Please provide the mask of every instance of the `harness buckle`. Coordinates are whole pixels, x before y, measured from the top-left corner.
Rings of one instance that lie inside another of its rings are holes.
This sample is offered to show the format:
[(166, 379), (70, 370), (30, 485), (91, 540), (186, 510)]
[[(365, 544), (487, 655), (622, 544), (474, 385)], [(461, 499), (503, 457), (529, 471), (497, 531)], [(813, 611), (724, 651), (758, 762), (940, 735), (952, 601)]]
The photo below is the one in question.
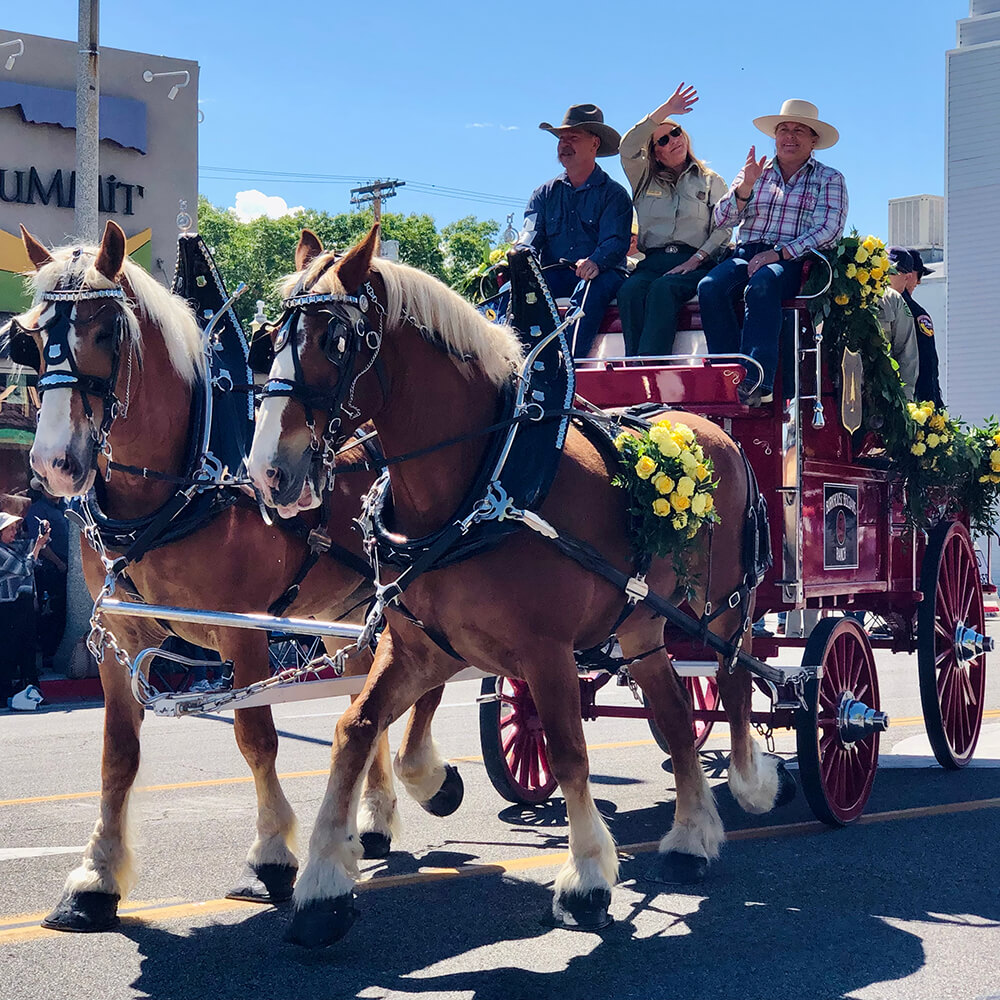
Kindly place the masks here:
[(326, 553), (331, 548), (332, 540), (322, 528), (317, 528), (310, 531), (307, 537), (307, 543), (311, 551), (315, 553)]
[(728, 600), (728, 607), (732, 609), (736, 608), (742, 599), (740, 590), (735, 590), (730, 596)]
[(633, 605), (637, 604), (646, 598), (649, 592), (649, 585), (646, 583), (644, 573), (629, 579), (625, 586), (625, 592), (627, 596), (628, 603)]

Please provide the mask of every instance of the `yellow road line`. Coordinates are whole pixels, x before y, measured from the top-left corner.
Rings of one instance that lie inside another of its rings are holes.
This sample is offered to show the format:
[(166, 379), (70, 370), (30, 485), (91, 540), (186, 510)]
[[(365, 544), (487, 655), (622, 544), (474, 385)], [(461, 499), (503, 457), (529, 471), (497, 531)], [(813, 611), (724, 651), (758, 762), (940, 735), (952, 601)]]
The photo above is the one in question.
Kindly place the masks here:
[[(134, 789), (135, 793), (181, 790), (247, 783), (253, 782), (252, 775), (152, 785)], [(91, 791), (67, 793), (4, 800), (0, 800), (0, 807), (5, 807), (93, 798), (100, 798), (100, 791)], [(656, 745), (652, 739), (588, 744), (588, 751), (631, 748)], [(325, 769), (282, 773), (278, 776), (281, 781), (299, 778), (328, 776), (329, 771)], [(891, 719), (891, 728), (896, 729), (911, 725), (923, 724), (922, 715), (898, 719)], [(482, 755), (449, 757), (451, 763), (482, 762)], [(1000, 709), (983, 711), (983, 719), (1000, 717)], [(707, 742), (724, 741), (727, 733), (712, 733)]]
[[(567, 851), (447, 868), (427, 868), (412, 874), (368, 878), (357, 885), (358, 892), (373, 891), (457, 878), (505, 874), (557, 867), (567, 860)], [(120, 914), (125, 923), (142, 923), (153, 920), (173, 920), (258, 909), (260, 905), (226, 898), (192, 902), (135, 902), (121, 907)], [(856, 822), (865, 825), (1000, 808), (1000, 797), (986, 799), (892, 810), (863, 816)], [(731, 831), (725, 837), (730, 842), (816, 834), (829, 831), (830, 827), (818, 821), (804, 821), (797, 823), (767, 826)], [(60, 933), (38, 926), (45, 913), (30, 913), (0, 919), (0, 945), (36, 939)], [(635, 855), (656, 852), (658, 841), (618, 846), (620, 855)]]

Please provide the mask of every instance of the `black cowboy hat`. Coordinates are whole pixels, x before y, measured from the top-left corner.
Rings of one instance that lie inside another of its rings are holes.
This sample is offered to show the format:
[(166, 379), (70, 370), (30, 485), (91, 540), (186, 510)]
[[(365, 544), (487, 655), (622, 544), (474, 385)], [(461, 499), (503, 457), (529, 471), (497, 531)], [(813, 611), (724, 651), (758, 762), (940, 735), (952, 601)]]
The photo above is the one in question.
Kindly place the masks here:
[(561, 126), (554, 126), (546, 122), (540, 123), (539, 128), (558, 136), (562, 132), (575, 129), (587, 130), (600, 138), (601, 142), (596, 154), (599, 158), (618, 154), (621, 140), (620, 133), (604, 123), (602, 109), (594, 104), (572, 105), (566, 113)]

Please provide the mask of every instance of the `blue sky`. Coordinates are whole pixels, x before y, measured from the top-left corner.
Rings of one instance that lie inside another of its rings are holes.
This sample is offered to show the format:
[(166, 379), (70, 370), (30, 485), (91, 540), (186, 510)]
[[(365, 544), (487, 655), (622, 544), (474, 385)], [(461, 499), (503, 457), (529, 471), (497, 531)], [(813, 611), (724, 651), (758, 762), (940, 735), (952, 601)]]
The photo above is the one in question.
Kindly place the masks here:
[[(669, 96), (681, 79), (698, 87), (701, 100), (685, 121), (697, 153), (728, 180), (739, 170), (751, 142), (769, 141), (752, 127), (751, 118), (776, 112), (789, 96), (811, 100), (841, 132), (840, 143), (819, 157), (845, 174), (851, 198), (849, 224), (885, 237), (888, 198), (943, 191), (944, 52), (955, 45), (955, 21), (968, 15), (968, 0), (912, 0), (908, 3), (847, 0), (780, 7), (725, 0), (624, 5), (579, 0), (575, 5), (507, 0), (503, 3), (368, 3), (310, 0), (279, 4), (247, 0), (173, 0), (167, 3), (101, 0), (101, 45), (192, 59), (200, 63), (200, 191), (215, 203), (228, 208), (243, 189), (333, 213), (350, 210), (348, 188), (378, 176), (408, 181), (386, 210), (431, 213), (440, 225), (466, 215), (519, 222), (530, 190), (558, 172), (554, 138), (536, 128), (540, 121), (560, 121), (569, 103), (601, 104), (607, 121), (623, 132)], [(35, 4), (8, 4), (1, 26), (12, 31), (76, 38), (77, 0), (45, 0)], [(624, 182), (617, 157), (600, 162)], [(782, 10), (795, 11), (787, 26)]]

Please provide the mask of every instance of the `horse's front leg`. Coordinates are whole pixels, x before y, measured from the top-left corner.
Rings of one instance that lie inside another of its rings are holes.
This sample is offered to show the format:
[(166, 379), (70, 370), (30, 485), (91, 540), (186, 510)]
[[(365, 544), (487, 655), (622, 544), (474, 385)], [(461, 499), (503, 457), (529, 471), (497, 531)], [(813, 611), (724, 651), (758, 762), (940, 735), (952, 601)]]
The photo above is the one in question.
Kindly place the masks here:
[[(280, 903), (290, 899), (298, 867), (294, 846), (296, 818), (279, 782), (276, 766), (278, 741), (270, 706), (235, 710), (234, 728), (237, 744), (252, 773), (257, 797), (256, 836), (248, 852), (247, 861), (253, 875), (250, 881), (233, 889), (226, 897), (261, 903)], [(270, 676), (268, 641), (265, 632), (236, 629), (219, 630), (218, 646), (221, 657), (234, 663), (234, 685), (240, 688)]]
[[(631, 666), (632, 675), (645, 693), (656, 724), (668, 742), (676, 787), (676, 800), (673, 826), (659, 843), (658, 878), (670, 884), (689, 884), (699, 882), (705, 877), (709, 863), (717, 857), (725, 835), (714, 797), (695, 750), (690, 702), (664, 650), (643, 657)], [(644, 625), (636, 612), (633, 630), (619, 637), (624, 657), (633, 656), (654, 648), (662, 642), (662, 620), (656, 619)]]
[(464, 784), (457, 767), (445, 761), (432, 737), (431, 724), (434, 714), (440, 703), (444, 690), (443, 686), (429, 691), (419, 699), (412, 709), (404, 737), (394, 760), (394, 770), (410, 796), (428, 812), (439, 817), (449, 816), (457, 810), (464, 797)]
[[(111, 929), (118, 924), (117, 908), (120, 900), (126, 897), (135, 880), (134, 858), (127, 836), (127, 806), (140, 762), (139, 732), (144, 711), (132, 696), (128, 672), (107, 649), (99, 667), (105, 702), (100, 814), (78, 867), (69, 873), (59, 903), (42, 921), (44, 927), (63, 931), (94, 932)], [(157, 645), (163, 636), (152, 637), (143, 623), (129, 619), (115, 619), (115, 629), (122, 647), (134, 652), (142, 645)]]
[[(729, 722), (731, 738), (731, 751), (728, 779), (730, 790), (737, 803), (747, 812), (760, 815), (791, 801), (796, 795), (796, 785), (781, 759), (775, 755), (762, 753), (757, 742), (751, 735), (750, 718), (752, 691), (752, 678), (748, 671), (739, 666), (731, 675), (720, 656), (717, 678), (719, 692)], [(739, 617), (736, 613), (729, 622), (728, 616), (720, 616), (719, 635), (731, 635), (739, 626)], [(744, 650), (750, 652), (751, 641), (748, 635), (744, 640)]]
[[(449, 677), (431, 657), (397, 650), (398, 640), (388, 628), (380, 639), (366, 685), (337, 723), (331, 750), (331, 773), (309, 845), (308, 861), (297, 882), (294, 895), (295, 909), (286, 940), (308, 947), (324, 947), (342, 938), (356, 918), (354, 886), (358, 874), (357, 865), (363, 850), (357, 827), (357, 813), (363, 778), (377, 750), (378, 740), (389, 724), (431, 688), (441, 684)], [(451, 662), (445, 668), (452, 674), (457, 666)]]
[(510, 656), (511, 662), (518, 662), (538, 711), (546, 735), (550, 764), (565, 801), (569, 828), (569, 858), (556, 877), (551, 915), (556, 925), (573, 929), (598, 929), (610, 923), (611, 888), (618, 878), (618, 859), (614, 841), (592, 797), (589, 780), (589, 764), (581, 716), (578, 673), (571, 649), (561, 645), (536, 643), (531, 650)]

